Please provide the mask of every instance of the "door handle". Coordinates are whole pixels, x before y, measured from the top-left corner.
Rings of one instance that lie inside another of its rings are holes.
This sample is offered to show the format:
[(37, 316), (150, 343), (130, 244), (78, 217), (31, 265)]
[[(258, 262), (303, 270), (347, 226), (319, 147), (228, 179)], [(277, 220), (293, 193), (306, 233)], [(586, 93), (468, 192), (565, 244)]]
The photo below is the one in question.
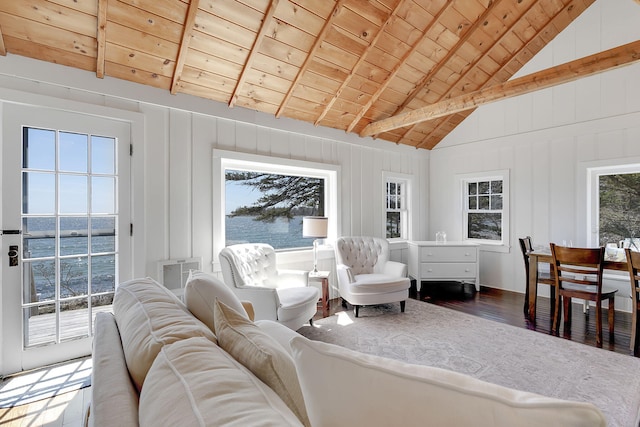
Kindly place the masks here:
[(8, 257), (9, 255), (9, 266), (12, 267), (18, 266), (18, 246), (16, 245), (11, 245), (9, 248)]

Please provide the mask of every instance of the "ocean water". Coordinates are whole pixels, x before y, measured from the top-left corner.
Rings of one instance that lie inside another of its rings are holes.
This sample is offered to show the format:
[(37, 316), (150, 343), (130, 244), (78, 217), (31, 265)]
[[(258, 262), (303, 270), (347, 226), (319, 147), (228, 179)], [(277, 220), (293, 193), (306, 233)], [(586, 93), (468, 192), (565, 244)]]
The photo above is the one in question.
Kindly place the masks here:
[[(60, 298), (68, 298), (87, 295), (90, 287), (92, 294), (114, 292), (117, 262), (115, 233), (116, 217), (92, 217), (91, 222), (91, 233), (89, 233), (88, 219), (84, 217), (61, 217), (60, 222), (59, 255), (59, 270), (58, 281), (60, 285)], [(23, 219), (23, 279), (24, 287), (23, 297), (25, 302), (45, 302), (55, 299), (56, 268), (55, 259), (57, 242), (55, 237), (56, 221), (55, 217), (29, 217)]]
[(302, 220), (303, 216), (297, 216), (290, 220), (284, 219), (278, 219), (271, 223), (259, 221), (249, 216), (239, 216), (235, 217), (226, 217), (225, 221), (226, 235), (226, 244), (229, 245), (241, 243), (268, 243), (276, 249), (284, 249), (312, 247), (314, 238), (302, 238)]

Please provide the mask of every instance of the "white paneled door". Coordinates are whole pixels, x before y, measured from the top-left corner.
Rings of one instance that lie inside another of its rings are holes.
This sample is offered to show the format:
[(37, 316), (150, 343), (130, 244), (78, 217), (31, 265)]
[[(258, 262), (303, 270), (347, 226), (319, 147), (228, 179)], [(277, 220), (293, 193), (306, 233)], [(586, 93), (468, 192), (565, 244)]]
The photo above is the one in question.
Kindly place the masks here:
[(130, 271), (130, 123), (83, 114), (33, 107), (5, 104), (3, 108), (2, 169), (2, 245), (1, 268), (2, 274), (1, 325), (2, 343), (1, 374), (8, 374), (90, 354), (95, 312), (110, 310), (116, 283), (130, 276), (125, 272)]

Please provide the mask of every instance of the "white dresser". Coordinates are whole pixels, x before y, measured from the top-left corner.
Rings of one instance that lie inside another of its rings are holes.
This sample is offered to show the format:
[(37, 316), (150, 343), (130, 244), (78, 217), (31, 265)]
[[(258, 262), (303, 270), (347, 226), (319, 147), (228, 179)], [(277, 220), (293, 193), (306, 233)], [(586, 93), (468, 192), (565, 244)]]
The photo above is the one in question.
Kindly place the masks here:
[(433, 241), (408, 241), (409, 257), (408, 272), (417, 282), (417, 289), (420, 290), (422, 281), (453, 281), (468, 282), (473, 281), (478, 292), (480, 287), (478, 261), (478, 245), (470, 242), (455, 242), (437, 243)]

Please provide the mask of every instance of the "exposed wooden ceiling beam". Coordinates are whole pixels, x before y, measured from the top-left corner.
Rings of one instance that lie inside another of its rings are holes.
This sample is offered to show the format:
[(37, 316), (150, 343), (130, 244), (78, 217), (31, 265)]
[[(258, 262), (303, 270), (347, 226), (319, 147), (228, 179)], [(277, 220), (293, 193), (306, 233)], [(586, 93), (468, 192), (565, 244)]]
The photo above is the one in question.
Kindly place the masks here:
[[(391, 116), (395, 116), (404, 110), (407, 106), (428, 84), (431, 80), (449, 61), (454, 55), (458, 54), (458, 50), (463, 46), (479, 27), (485, 25), (487, 19), (492, 11), (500, 4), (502, 0), (497, 0), (497, 1), (489, 3), (482, 15), (475, 20), (474, 24), (470, 26), (451, 49), (447, 53), (444, 58), (439, 61), (431, 70), (422, 77), (401, 105), (400, 104)], [(469, 67), (470, 69), (474, 67)]]
[(316, 120), (314, 124), (317, 126), (331, 109), (344, 90), (356, 74), (356, 72), (361, 64), (366, 60), (368, 56), (375, 47), (378, 41), (383, 34), (385, 30), (395, 18), (397, 14), (404, 2), (404, 0), (400, 0), (397, 4), (395, 8), (385, 21), (376, 35), (365, 50), (359, 57), (348, 76), (343, 81), (340, 87), (333, 96), (320, 115)]
[(411, 111), (371, 123), (364, 128), (360, 135), (367, 136), (403, 127), (474, 108), (495, 101), (529, 93), (572, 81), (595, 74), (640, 61), (640, 40), (631, 43), (550, 68), (497, 85)]
[(291, 97), (299, 82), (309, 66), (319, 48), (326, 37), (327, 33), (332, 26), (334, 21), (338, 15), (345, 1), (346, 0), (338, 0), (335, 5), (330, 15), (324, 24), (311, 49), (297, 73), (277, 111), (275, 117), (279, 118), (284, 111)]
[(170, 90), (171, 94), (175, 94), (177, 90), (182, 74), (188, 51), (192, 33), (195, 25), (195, 20), (199, 5), (199, 0), (191, 0), (187, 13), (181, 42), (174, 71)]
[(234, 90), (229, 101), (229, 107), (233, 107), (237, 99), (238, 94), (245, 82), (247, 74), (252, 69), (252, 64), (261, 44), (275, 13), (279, 0), (271, 0), (269, 7), (264, 17), (259, 31), (256, 37), (250, 52), (248, 56)]
[(360, 108), (354, 119), (346, 129), (347, 132), (351, 132), (355, 126), (361, 119), (364, 115), (378, 99), (398, 73), (402, 66), (407, 62), (409, 58), (422, 44), (428, 36), (429, 32), (438, 22), (447, 9), (453, 5), (453, 0), (448, 0), (438, 13), (432, 20), (424, 31), (422, 35), (404, 55), (398, 63), (397, 63), (366, 104)]
[[(536, 35), (531, 37), (529, 41), (521, 46), (516, 52), (511, 55), (511, 59), (503, 63), (496, 72), (491, 75), (488, 80), (481, 85), (478, 89), (484, 88), (490, 85), (497, 76), (502, 74), (504, 70), (512, 64), (512, 61), (517, 60), (525, 52), (529, 52), (533, 49), (533, 54), (538, 53), (533, 44), (541, 35), (550, 31), (563, 14), (568, 13), (574, 9), (577, 2), (582, 0), (574, 0), (569, 2), (558, 10), (552, 18), (543, 27), (538, 30)], [(475, 69), (476, 65), (487, 56), (493, 50), (495, 46), (503, 42), (506, 37), (511, 34), (512, 29), (519, 23), (521, 18), (527, 16), (536, 4), (532, 2), (523, 12), (520, 19), (514, 21), (510, 27), (506, 29), (500, 37), (481, 55), (476, 60), (467, 70), (466, 72), (460, 75), (458, 79), (437, 101), (441, 101), (450, 97), (451, 92), (455, 89), (460, 81)], [(431, 135), (435, 134), (441, 130), (442, 126), (447, 125), (447, 119), (442, 119), (438, 125), (434, 127), (424, 140), (415, 146), (418, 148), (434, 148), (427, 146), (427, 142), (431, 139)], [(401, 137), (405, 138), (418, 127), (421, 123), (416, 123), (407, 130)], [(501, 83), (499, 80), (492, 83)], [(592, 3), (595, 0), (588, 0)]]
[(106, 30), (107, 22), (108, 0), (99, 0), (98, 3), (97, 30), (97, 51), (96, 76), (99, 78), (104, 78), (105, 69), (106, 43)]

